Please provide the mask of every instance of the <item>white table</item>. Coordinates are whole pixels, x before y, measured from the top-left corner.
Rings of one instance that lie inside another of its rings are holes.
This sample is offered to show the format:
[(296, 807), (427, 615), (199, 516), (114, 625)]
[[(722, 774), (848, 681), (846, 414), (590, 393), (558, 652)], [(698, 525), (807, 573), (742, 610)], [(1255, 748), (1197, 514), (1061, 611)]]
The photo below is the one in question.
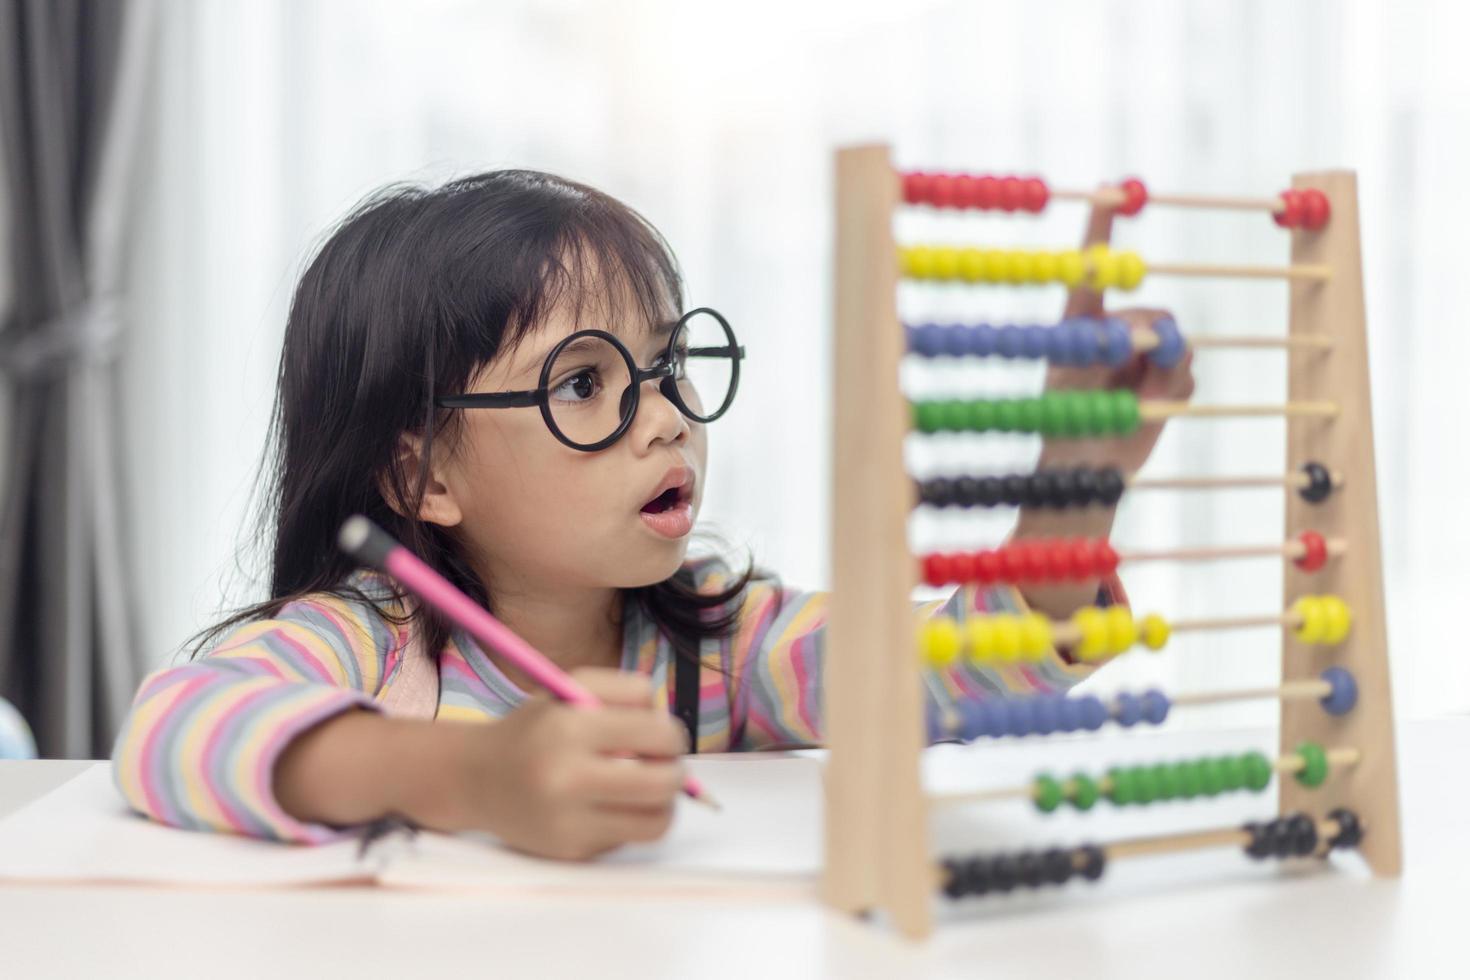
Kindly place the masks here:
[[(412, 977), (462, 973), (488, 976), (664, 977), (1077, 977), (1470, 977), (1470, 717), (1406, 723), (1398, 735), (1407, 871), (1400, 881), (1375, 881), (1350, 871), (1282, 877), (1240, 858), (1240, 874), (1135, 887), (1120, 899), (1045, 893), (1008, 906), (975, 904), (920, 946), (805, 902), (749, 904), (727, 901), (511, 899), (350, 888), (251, 892), (118, 887), (0, 887), (0, 977)], [(0, 815), (23, 805), (78, 772), (82, 762), (0, 762)], [(1198, 748), (1219, 741), (1194, 736)]]

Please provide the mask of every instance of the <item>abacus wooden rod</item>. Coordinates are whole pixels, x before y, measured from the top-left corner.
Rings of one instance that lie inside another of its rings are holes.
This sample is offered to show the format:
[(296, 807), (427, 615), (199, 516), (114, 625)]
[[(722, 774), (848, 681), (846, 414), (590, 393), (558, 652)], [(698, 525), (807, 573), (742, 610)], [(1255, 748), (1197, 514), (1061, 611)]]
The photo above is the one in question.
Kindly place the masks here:
[[(1264, 557), (1302, 558), (1307, 552), (1307, 548), (1299, 539), (1282, 543), (1250, 546), (1233, 546), (1145, 551), (1118, 551), (1119, 563), (1146, 561), (1188, 561)], [(1328, 557), (1338, 557), (1347, 551), (1347, 542), (1339, 537), (1326, 541)]]
[(1149, 273), (1158, 275), (1188, 277), (1255, 278), (1313, 281), (1324, 281), (1331, 278), (1331, 268), (1325, 265), (1311, 264), (1296, 264), (1284, 266), (1242, 265), (1222, 265), (1198, 263), (1150, 263), (1147, 267)]
[[(1028, 801), (1036, 799), (1037, 791), (1035, 782), (979, 790), (929, 794), (926, 798), (931, 808), (1001, 802), (1019, 799)], [(1325, 755), (1329, 768), (1333, 770), (1355, 765), (1361, 760), (1361, 753), (1356, 747), (1341, 747), (1326, 750)], [(1271, 765), (1274, 772), (1286, 775), (1292, 775), (1306, 767), (1306, 760), (1298, 753), (1289, 753), (1272, 760)], [(1099, 791), (1106, 794), (1113, 788), (1113, 780), (1108, 775), (1096, 781)]]
[(1255, 688), (1230, 689), (1220, 691), (1187, 693), (1171, 697), (1174, 706), (1196, 706), (1234, 701), (1271, 699), (1283, 702), (1301, 700), (1320, 700), (1332, 694), (1332, 684), (1325, 680), (1314, 678), (1295, 681), (1288, 681), (1276, 686)]
[[(1296, 337), (1261, 335), (1196, 335), (1186, 337), (1186, 347), (1193, 348), (1274, 348), (1312, 350), (1325, 350), (1333, 347), (1333, 341), (1328, 337), (1305, 336)], [(1130, 332), (1133, 350), (1137, 352), (1147, 352), (1159, 346), (1161, 342), (1158, 334), (1149, 328), (1133, 328)]]
[[(1168, 622), (1171, 633), (1198, 631), (1213, 631), (1265, 627), (1299, 628), (1303, 622), (1303, 617), (1297, 613), (1289, 611), (1283, 613), (1251, 616), (1211, 618), (1201, 618)], [(1053, 621), (1051, 627), (1053, 642), (1065, 646), (1074, 646), (1082, 641), (1081, 629), (1070, 621)]]
[[(1301, 489), (1310, 486), (1311, 478), (1303, 472), (1295, 471), (1287, 474), (1278, 475), (1207, 477), (1140, 477), (1135, 474), (1125, 478), (1125, 485), (1130, 489), (1170, 490), (1227, 488), (1234, 487), (1284, 487), (1292, 489)], [(1330, 475), (1333, 489), (1341, 488), (1344, 482), (1343, 473), (1334, 470)]]
[[(1266, 198), (1243, 196), (1197, 194), (1158, 194), (1150, 191), (1147, 203), (1186, 208), (1265, 211), (1274, 214), (1281, 213), (1285, 208), (1285, 202), (1279, 197)], [(1051, 189), (1050, 196), (1055, 199), (1084, 201), (1098, 207), (1117, 208), (1126, 203), (1126, 194), (1115, 188), (1102, 188), (1095, 191), (1068, 189)]]
[(1170, 400), (1143, 400), (1138, 403), (1140, 416), (1145, 421), (1162, 421), (1176, 417), (1222, 417), (1235, 416), (1250, 417), (1273, 416), (1300, 417), (1308, 416), (1331, 417), (1338, 415), (1339, 409), (1337, 403), (1322, 401), (1292, 401), (1276, 404), (1227, 404), (1199, 405), (1184, 401)]

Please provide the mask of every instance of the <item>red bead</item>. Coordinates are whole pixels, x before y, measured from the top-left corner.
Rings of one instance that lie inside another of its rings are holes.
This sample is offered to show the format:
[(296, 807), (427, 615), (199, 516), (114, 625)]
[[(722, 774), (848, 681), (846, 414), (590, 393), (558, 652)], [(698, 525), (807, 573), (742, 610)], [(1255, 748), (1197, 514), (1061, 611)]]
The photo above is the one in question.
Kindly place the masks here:
[(933, 174), (930, 180), (930, 203), (937, 208), (953, 207), (954, 203), (954, 195), (955, 185), (954, 178), (948, 174)]
[(1279, 196), (1283, 203), (1282, 210), (1273, 214), (1273, 219), (1277, 225), (1284, 228), (1293, 229), (1300, 227), (1302, 218), (1302, 199), (1300, 193), (1294, 190), (1285, 190)]
[(1119, 184), (1119, 188), (1123, 193), (1125, 198), (1123, 204), (1117, 208), (1118, 213), (1130, 217), (1139, 213), (1147, 202), (1148, 196), (1146, 187), (1141, 180), (1134, 178), (1127, 178)]
[(944, 555), (937, 553), (931, 553), (924, 556), (922, 560), (923, 577), (927, 585), (938, 587), (947, 583), (947, 563)]
[(1119, 564), (1119, 556), (1106, 539), (1097, 539), (1094, 543), (1095, 570), (1098, 575), (1104, 577), (1110, 576), (1115, 573)]
[(998, 549), (1001, 569), (1001, 580), (1010, 583), (1016, 583), (1024, 580), (1026, 569), (1022, 550), (1014, 544)]
[(1048, 543), (1047, 549), (1047, 577), (1054, 581), (1060, 581), (1071, 577), (1073, 564), (1070, 548), (1065, 540), (1057, 539)]
[(1022, 207), (1025, 200), (1025, 191), (1023, 183), (1020, 178), (1013, 176), (1007, 176), (1000, 179), (999, 184), (999, 207), (1008, 212), (1012, 212)]
[(905, 203), (912, 205), (924, 203), (926, 199), (927, 183), (926, 175), (919, 171), (910, 171), (902, 174), (902, 197)]
[(1080, 580), (1095, 576), (1095, 565), (1094, 552), (1090, 541), (1084, 538), (1078, 538), (1067, 543), (1072, 556), (1072, 571), (1073, 577)]
[(1023, 205), (1026, 210), (1032, 213), (1039, 213), (1043, 211), (1049, 201), (1050, 191), (1045, 181), (1039, 178), (1033, 177), (1026, 179), (1023, 183)]
[(954, 177), (954, 207), (965, 209), (976, 207), (977, 189), (977, 179), (971, 174), (959, 174)]
[(1330, 216), (1330, 203), (1324, 192), (1317, 189), (1306, 189), (1301, 192), (1301, 227), (1307, 230), (1315, 231), (1325, 227)]
[(1000, 181), (993, 176), (983, 175), (976, 179), (975, 207), (981, 209), (993, 209), (999, 206), (1001, 194)]
[(1021, 553), (1021, 565), (1027, 581), (1047, 581), (1049, 577), (1049, 554), (1050, 550), (1046, 541), (1042, 540), (1025, 541), (1019, 545)]
[(1325, 565), (1328, 555), (1326, 542), (1321, 534), (1313, 530), (1306, 530), (1297, 538), (1304, 548), (1304, 553), (1294, 561), (1297, 567), (1305, 571), (1314, 572), (1320, 569)]
[(975, 559), (973, 554), (968, 552), (959, 552), (951, 555), (951, 572), (952, 580), (961, 584), (970, 584), (976, 579), (975, 566)]
[(974, 564), (977, 582), (983, 585), (990, 585), (1000, 581), (1002, 569), (999, 555), (993, 551), (980, 551), (974, 557)]

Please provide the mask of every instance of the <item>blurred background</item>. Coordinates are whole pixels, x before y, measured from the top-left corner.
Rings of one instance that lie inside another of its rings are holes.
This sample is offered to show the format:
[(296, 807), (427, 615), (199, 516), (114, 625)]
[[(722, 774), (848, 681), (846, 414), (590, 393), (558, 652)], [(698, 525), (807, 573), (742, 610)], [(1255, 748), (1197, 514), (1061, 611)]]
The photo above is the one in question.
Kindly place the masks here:
[[(1470, 666), (1454, 624), (1470, 581), (1455, 555), (1470, 553), (1464, 371), (1470, 344), (1457, 312), (1459, 235), (1469, 219), (1470, 7), (1453, 0), (1322, 2), (780, 2), (429, 0), (407, 3), (318, 0), (3, 1), (0, 44), (5, 152), (0, 158), (0, 479), (5, 488), (0, 567), (0, 693), (21, 706), (47, 755), (103, 755), (142, 672), (172, 660), (187, 636), (265, 587), (247, 523), (291, 289), (314, 245), (361, 196), (390, 181), (432, 182), (491, 167), (538, 167), (598, 186), (641, 210), (671, 241), (684, 267), (690, 301), (726, 312), (750, 355), (736, 407), (714, 427), (704, 521), (795, 586), (828, 583), (833, 149), (847, 142), (888, 141), (900, 166), (1041, 174), (1055, 186), (1087, 187), (1137, 174), (1154, 190), (1273, 195), (1298, 171), (1339, 166), (1358, 170), (1394, 691), (1401, 715), (1470, 711)], [(1119, 546), (1268, 542), (1281, 536), (1281, 494), (1243, 490), (1226, 494), (1139, 494), (1126, 504), (1114, 537)], [(1279, 263), (1288, 238), (1261, 214), (1158, 210), (1118, 223), (1114, 241), (1155, 260)], [(1155, 681), (1178, 687), (1257, 685), (1278, 666), (1278, 636), (1270, 631), (1181, 638), (1164, 658), (1135, 653), (1090, 683), (1102, 689)], [(1280, 563), (1249, 561), (1129, 572), (1134, 602), (1181, 618), (1279, 609)], [(1265, 333), (1285, 328), (1285, 286), (1155, 279), (1126, 302), (1172, 308), (1186, 333)], [(1148, 469), (1154, 474), (1281, 472), (1281, 424), (1246, 420), (1173, 424)], [(1285, 391), (1282, 353), (1210, 352), (1196, 359), (1199, 401), (1279, 400)], [(948, 218), (938, 232), (1004, 245), (1074, 243), (1086, 218), (1079, 206), (1058, 204), (1039, 218)], [(1060, 314), (1060, 290), (906, 296), (910, 308), (1039, 322)], [(1272, 704), (1199, 711), (1181, 724), (1236, 725), (1270, 721)], [(995, 541), (1004, 525), (915, 527), (915, 534)], [(1010, 438), (993, 457), (1026, 459), (1037, 446)], [(1034, 386), (1037, 376), (1011, 366), (1003, 383)]]

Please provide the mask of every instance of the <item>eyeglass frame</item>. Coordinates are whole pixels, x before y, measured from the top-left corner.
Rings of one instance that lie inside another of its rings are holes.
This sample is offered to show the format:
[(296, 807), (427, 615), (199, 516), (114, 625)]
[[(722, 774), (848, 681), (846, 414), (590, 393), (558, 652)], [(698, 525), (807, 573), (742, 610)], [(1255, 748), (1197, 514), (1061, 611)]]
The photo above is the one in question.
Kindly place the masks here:
[[(723, 315), (707, 306), (685, 312), (674, 325), (661, 363), (647, 369), (639, 368), (627, 346), (616, 336), (604, 330), (591, 329), (574, 332), (556, 343), (543, 362), (536, 389), (517, 391), (461, 394), (436, 398), (436, 406), (452, 409), (538, 407), (549, 430), (563, 444), (580, 451), (595, 452), (613, 445), (625, 434), (637, 415), (643, 384), (659, 378), (659, 392), (688, 419), (703, 424), (715, 421), (725, 413), (733, 402), (738, 386), (741, 362), (746, 354), (744, 346), (737, 343), (733, 329)], [(632, 391), (631, 404), (621, 415), (617, 428), (608, 436), (596, 443), (585, 445), (572, 441), (554, 421), (549, 399), (551, 370), (562, 351), (575, 340), (590, 337), (609, 342), (624, 360), (631, 382), (620, 398), (620, 403)], [(723, 329), (729, 341), (729, 346), (691, 348), (684, 356), (726, 356), (732, 362), (729, 389), (719, 409), (703, 417), (691, 410), (679, 392), (673, 355), (681, 330), (690, 319), (699, 314), (711, 314)]]

